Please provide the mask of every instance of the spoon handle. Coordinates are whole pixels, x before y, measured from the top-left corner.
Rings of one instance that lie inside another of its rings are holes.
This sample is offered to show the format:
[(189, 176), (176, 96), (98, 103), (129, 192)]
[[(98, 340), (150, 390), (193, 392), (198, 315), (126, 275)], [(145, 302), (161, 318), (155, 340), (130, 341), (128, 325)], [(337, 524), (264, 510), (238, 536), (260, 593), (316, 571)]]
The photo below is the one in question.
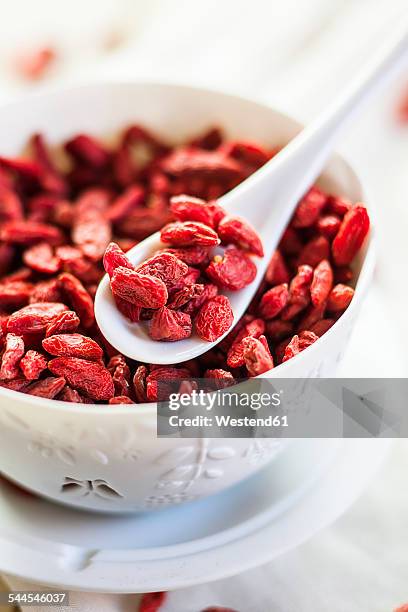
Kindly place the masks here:
[[(361, 74), (353, 80), (340, 97), (333, 102), (320, 117), (304, 129), (277, 155), (243, 183), (222, 198), (222, 204), (236, 213), (247, 217), (265, 238), (264, 243), (269, 248), (265, 258), (266, 262), (259, 262), (262, 268), (268, 261), (268, 256), (276, 247), (277, 241), (288, 222), (298, 201), (320, 174), (333, 149), (339, 132), (361, 104), (369, 98), (380, 86), (386, 83), (408, 58), (408, 30), (406, 26), (389, 40)], [(256, 207), (250, 205), (251, 201), (256, 202)]]

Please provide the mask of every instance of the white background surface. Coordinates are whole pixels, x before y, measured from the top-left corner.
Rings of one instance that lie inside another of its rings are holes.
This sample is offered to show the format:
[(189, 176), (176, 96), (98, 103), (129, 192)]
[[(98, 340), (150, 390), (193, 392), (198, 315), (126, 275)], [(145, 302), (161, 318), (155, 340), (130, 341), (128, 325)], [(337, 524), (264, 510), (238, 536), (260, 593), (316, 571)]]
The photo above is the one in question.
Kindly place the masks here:
[[(258, 97), (306, 122), (317, 114), (402, 19), (408, 20), (407, 0), (205, 0), (152, 0), (144, 2), (125, 0), (71, 0), (68, 4), (46, 0), (0, 0), (0, 100), (24, 91), (29, 86), (18, 81), (9, 66), (15, 49), (38, 43), (55, 42), (61, 50), (61, 58), (48, 79), (38, 88), (61, 82), (107, 77), (163, 79), (205, 85)], [(393, 455), (367, 493), (342, 520), (307, 544), (267, 566), (226, 581), (173, 594), (163, 612), (194, 612), (215, 602), (235, 607), (242, 612), (366, 612), (387, 612), (408, 598), (406, 559), (408, 500), (406, 481), (408, 449), (406, 440), (397, 443)], [(408, 86), (408, 72), (361, 115), (339, 147), (365, 179), (374, 203), (378, 242), (378, 262), (375, 281), (355, 331), (341, 374), (345, 376), (395, 377), (408, 375), (407, 341), (408, 183), (408, 125), (402, 128), (394, 120), (394, 109), (401, 92)], [(113, 35), (123, 36), (124, 44), (112, 53), (102, 49), (104, 41)], [(112, 600), (107, 597), (101, 601), (92, 600), (92, 609), (82, 600), (78, 610), (98, 609), (102, 612)], [(114, 610), (135, 610), (135, 598), (116, 600)]]

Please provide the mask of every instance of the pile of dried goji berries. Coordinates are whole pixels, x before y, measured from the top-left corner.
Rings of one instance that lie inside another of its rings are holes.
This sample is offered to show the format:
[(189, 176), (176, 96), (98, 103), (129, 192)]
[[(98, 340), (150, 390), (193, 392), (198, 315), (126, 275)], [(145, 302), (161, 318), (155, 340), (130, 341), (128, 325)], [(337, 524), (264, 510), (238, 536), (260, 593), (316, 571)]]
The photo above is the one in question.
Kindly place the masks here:
[[(194, 327), (197, 334), (201, 339), (211, 342), (216, 340), (230, 329), (234, 318), (229, 299), (223, 295), (217, 295), (219, 289), (238, 291), (251, 283), (256, 277), (256, 266), (249, 254), (263, 256), (263, 248), (259, 237), (254, 229), (243, 219), (227, 215), (221, 206), (198, 198), (183, 195), (170, 198), (170, 209), (177, 221), (167, 224), (161, 231), (161, 242), (174, 248), (164, 249), (135, 267), (116, 243), (111, 243), (106, 250), (103, 261), (105, 270), (109, 275), (113, 296), (120, 312), (133, 323), (150, 319), (149, 334), (153, 340), (168, 341), (177, 341), (190, 337)], [(222, 243), (227, 245), (224, 254), (212, 256), (212, 249)]]
[[(255, 267), (247, 253), (261, 254), (261, 245), (240, 230), (219, 208), (215, 200), (259, 168), (275, 154), (249, 142), (225, 141), (215, 128), (186, 144), (171, 147), (140, 126), (131, 126), (123, 133), (115, 147), (109, 148), (94, 138), (82, 133), (65, 144), (64, 171), (60, 170), (49, 150), (40, 134), (31, 138), (31, 158), (0, 158), (0, 300), (1, 348), (0, 385), (32, 395), (77, 402), (131, 403), (157, 400), (159, 380), (203, 377), (230, 380), (258, 375), (299, 353), (325, 333), (347, 307), (353, 297), (351, 263), (368, 232), (369, 222), (365, 207), (314, 188), (303, 198), (271, 261), (262, 286), (244, 316), (220, 344), (197, 359), (177, 366), (158, 366), (133, 362), (116, 353), (100, 332), (94, 318), (93, 300), (98, 283), (104, 273), (102, 258), (112, 279), (119, 309), (132, 320), (151, 319), (152, 337), (160, 338), (177, 328), (180, 334), (188, 333), (192, 314), (201, 333), (211, 339), (220, 307), (227, 313), (225, 297), (218, 295), (219, 289), (239, 289), (239, 283), (249, 283)], [(151, 283), (161, 286), (161, 291), (149, 292), (149, 300), (136, 304), (126, 299), (135, 286), (121, 282), (131, 276), (123, 252), (164, 226), (162, 238), (172, 244), (144, 266)], [(229, 244), (224, 257), (210, 259), (208, 241), (216, 236)], [(166, 299), (157, 270), (171, 270), (174, 281)], [(187, 230), (189, 236), (202, 236), (202, 244), (184, 245)]]

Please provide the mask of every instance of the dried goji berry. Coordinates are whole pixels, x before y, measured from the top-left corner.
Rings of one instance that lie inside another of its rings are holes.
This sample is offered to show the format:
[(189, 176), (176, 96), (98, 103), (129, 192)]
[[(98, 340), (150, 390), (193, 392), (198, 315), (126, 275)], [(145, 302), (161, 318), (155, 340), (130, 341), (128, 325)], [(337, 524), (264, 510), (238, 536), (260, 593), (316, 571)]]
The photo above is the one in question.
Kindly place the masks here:
[(41, 397), (49, 399), (53, 399), (61, 392), (64, 387), (66, 383), (65, 379), (62, 377), (48, 377), (37, 382), (32, 383), (25, 391), (27, 394)]
[(146, 396), (149, 401), (160, 401), (168, 399), (169, 392), (174, 391), (174, 382), (185, 379), (190, 379), (191, 377), (190, 371), (186, 368), (179, 368), (168, 366), (158, 366), (150, 372), (146, 378)]
[(6, 275), (9, 271), (12, 265), (13, 260), (15, 255), (15, 249), (12, 245), (5, 243), (0, 243), (0, 276)]
[(69, 310), (65, 304), (53, 302), (41, 302), (28, 305), (13, 313), (9, 318), (7, 324), (7, 331), (12, 333), (19, 334), (44, 333), (48, 325), (59, 315), (64, 311)]
[(70, 273), (61, 273), (58, 278), (59, 285), (63, 293), (78, 315), (82, 324), (86, 328), (91, 327), (95, 320), (93, 300), (80, 281)]
[(30, 221), (19, 220), (7, 222), (3, 225), (0, 231), (0, 239), (6, 242), (17, 244), (26, 245), (44, 241), (52, 245), (56, 245), (61, 244), (63, 237), (61, 231), (56, 227), (52, 225), (41, 223), (37, 223)]
[(181, 222), (188, 221), (193, 221), (202, 223), (212, 228), (215, 228), (214, 217), (213, 211), (210, 205), (207, 204), (204, 200), (183, 194), (184, 195), (173, 196), (170, 201), (170, 209), (176, 219)]
[(294, 335), (290, 341), (286, 346), (282, 360), (282, 362), (284, 362), (290, 359), (300, 353), (299, 339), (299, 335)]
[(98, 189), (93, 189), (86, 192), (78, 201), (76, 205), (76, 212), (72, 232), (72, 239), (74, 244), (78, 245), (82, 252), (93, 261), (101, 260), (111, 239), (111, 225), (109, 220), (107, 220), (104, 213), (109, 201), (109, 193), (104, 190)]
[(155, 592), (153, 593), (147, 593), (143, 595), (140, 601), (139, 608), (139, 612), (158, 612), (160, 608), (164, 603), (167, 597), (167, 592)]
[(106, 249), (103, 258), (103, 265), (105, 270), (111, 278), (114, 271), (117, 267), (123, 267), (131, 269), (134, 269), (134, 266), (126, 256), (120, 247), (115, 243), (111, 242)]
[(97, 360), (103, 358), (103, 350), (95, 341), (88, 337), (78, 333), (60, 334), (61, 333), (47, 337), (42, 341), (42, 345), (45, 350), (52, 355), (57, 356), (79, 357), (84, 359)]
[(194, 245), (203, 246), (215, 246), (221, 243), (217, 234), (212, 228), (207, 226), (202, 223), (190, 221), (185, 222), (176, 222), (166, 225), (161, 231), (160, 235), (162, 242), (178, 247), (181, 246), (181, 247)]
[(17, 281), (11, 281), (4, 283), (0, 283), (0, 307), (9, 308), (18, 308), (28, 303), (33, 287), (31, 283), (15, 280)]
[(352, 206), (352, 202), (346, 198), (333, 195), (329, 195), (327, 202), (327, 210), (331, 213), (343, 217), (349, 211)]
[(204, 377), (217, 381), (214, 388), (220, 389), (228, 387), (234, 384), (235, 380), (231, 372), (220, 368), (214, 369), (209, 369), (204, 373)]
[(26, 250), (23, 255), (23, 260), (26, 265), (36, 271), (45, 274), (54, 274), (58, 272), (60, 268), (60, 261), (58, 257), (55, 257), (51, 246), (46, 242), (42, 242), (35, 245)]
[(147, 401), (146, 389), (146, 385), (147, 367), (141, 364), (136, 370), (133, 379), (133, 383), (136, 397), (138, 401), (142, 403)]
[(346, 285), (342, 284), (338, 284), (333, 287), (328, 298), (327, 307), (328, 310), (334, 312), (343, 310), (347, 308), (352, 300), (354, 295), (354, 289)]
[(315, 323), (308, 329), (315, 334), (320, 337), (321, 336), (325, 333), (332, 327), (336, 320), (328, 318), (326, 319), (321, 319)]
[(20, 362), (19, 366), (24, 375), (26, 379), (30, 380), (34, 380), (38, 379), (40, 375), (47, 367), (47, 360), (44, 355), (34, 350), (28, 350), (23, 357)]
[(98, 169), (105, 168), (109, 163), (110, 159), (110, 155), (107, 149), (96, 139), (86, 134), (79, 134), (65, 143), (65, 149), (75, 160)]
[(168, 296), (167, 288), (164, 282), (156, 277), (140, 274), (137, 272), (121, 266), (115, 269), (111, 281), (111, 285), (113, 294), (137, 306), (149, 308), (160, 308), (166, 304)]
[(332, 243), (332, 253), (334, 261), (337, 265), (342, 266), (350, 264), (361, 247), (366, 236), (369, 230), (369, 218), (366, 208), (360, 204), (355, 204), (345, 215), (339, 230)]
[(136, 268), (136, 272), (143, 275), (153, 276), (160, 279), (167, 285), (172, 284), (182, 277), (186, 275), (188, 271), (188, 266), (174, 255), (172, 253), (162, 252), (148, 259), (138, 266)]
[(314, 306), (318, 306), (326, 302), (333, 285), (333, 273), (329, 261), (323, 260), (314, 268), (313, 278), (310, 289), (311, 299)]
[(274, 367), (273, 359), (268, 346), (265, 336), (260, 336), (259, 340), (253, 337), (247, 337), (242, 340), (243, 346), (243, 356), (246, 367), (250, 376), (258, 376), (270, 370)]
[(142, 307), (131, 303), (123, 299), (117, 295), (113, 295), (114, 300), (117, 308), (123, 316), (125, 316), (129, 321), (133, 322), (138, 322), (141, 318), (141, 313)]
[(326, 215), (321, 217), (317, 222), (317, 228), (320, 233), (328, 239), (331, 240), (337, 233), (341, 225), (341, 221), (339, 217), (334, 215)]
[(242, 289), (251, 283), (255, 279), (257, 270), (255, 265), (248, 255), (239, 249), (232, 246), (226, 248), (223, 256), (215, 256), (213, 260), (206, 269), (207, 276), (215, 283), (219, 286), (229, 290), (236, 291)]
[(74, 311), (66, 310), (60, 314), (55, 317), (47, 326), (46, 331), (46, 338), (56, 334), (60, 334), (63, 332), (74, 332), (79, 327), (80, 321), (78, 316)]
[(184, 312), (180, 312), (164, 307), (162, 307), (154, 313), (149, 326), (149, 334), (153, 340), (178, 341), (189, 337), (192, 332), (192, 324), (190, 316)]
[(135, 208), (141, 205), (145, 198), (145, 190), (139, 185), (132, 185), (115, 200), (112, 203), (106, 211), (105, 216), (110, 222), (115, 223), (121, 220)]
[(188, 265), (199, 265), (204, 264), (209, 262), (210, 256), (210, 252), (209, 247), (197, 246), (191, 247), (168, 248), (160, 252), (166, 252), (171, 253), (179, 259), (184, 262)]
[(244, 348), (243, 339), (249, 337), (259, 338), (265, 332), (265, 324), (263, 320), (258, 318), (259, 319), (254, 319), (241, 326), (228, 350), (227, 357), (227, 365), (232, 368), (237, 368), (244, 365), (243, 350)]
[(162, 163), (163, 170), (174, 176), (184, 177), (196, 177), (217, 180), (242, 179), (245, 175), (242, 165), (237, 161), (227, 156), (216, 151), (207, 151), (187, 147), (185, 148), (180, 147), (170, 154)]
[(319, 189), (315, 187), (312, 187), (299, 203), (296, 209), (293, 217), (291, 223), (294, 228), (302, 228), (311, 227), (317, 220), (327, 201), (327, 196)]
[(62, 302), (62, 294), (59, 287), (58, 281), (55, 278), (50, 280), (38, 282), (30, 292), (29, 303), (33, 304), (40, 302)]
[(219, 127), (214, 127), (207, 130), (203, 133), (191, 140), (189, 143), (191, 146), (208, 150), (213, 150), (218, 148), (221, 144), (223, 140), (223, 136), (221, 131)]
[(263, 294), (259, 304), (259, 315), (265, 319), (273, 319), (281, 312), (288, 302), (289, 296), (288, 285), (285, 283), (280, 285), (277, 285)]
[(206, 301), (215, 297), (218, 293), (218, 286), (211, 284), (205, 284), (202, 293), (196, 297), (194, 297), (191, 299), (182, 307), (183, 311), (191, 315), (197, 312)]
[(8, 333), (6, 336), (5, 350), (2, 356), (0, 371), (0, 379), (5, 380), (16, 378), (19, 373), (18, 365), (24, 353), (24, 342), (23, 338), (12, 333)]
[(1, 224), (14, 221), (21, 220), (23, 216), (23, 206), (20, 198), (17, 193), (6, 187), (0, 185), (0, 220)]
[(313, 238), (309, 241), (306, 244), (302, 249), (299, 255), (298, 261), (298, 265), (303, 265), (307, 264), (313, 267), (317, 266), (323, 259), (329, 259), (330, 253), (330, 244), (326, 237), (322, 236), (317, 237)]
[(282, 313), (281, 318), (285, 321), (291, 320), (309, 304), (310, 300), (310, 287), (313, 276), (313, 270), (311, 266), (307, 265), (300, 265), (296, 275), (292, 280), (289, 289), (289, 297), (287, 305)]
[(108, 400), (114, 396), (114, 385), (112, 377), (109, 371), (100, 363), (74, 357), (57, 357), (48, 362), (48, 369), (57, 376), (63, 376), (71, 387), (75, 388), (91, 398), (97, 400)]
[(302, 351), (315, 342), (319, 337), (313, 332), (309, 330), (304, 330), (299, 333), (299, 347), (300, 351)]
[(226, 296), (219, 295), (204, 303), (194, 320), (195, 328), (197, 333), (201, 339), (213, 342), (226, 333), (233, 323), (234, 317), (229, 300)]
[(171, 299), (167, 304), (168, 308), (176, 310), (186, 305), (189, 301), (202, 295), (203, 295), (205, 289), (205, 285), (201, 284), (193, 284), (191, 285), (187, 285), (181, 289), (172, 294)]
[(289, 283), (290, 277), (285, 261), (281, 254), (279, 250), (276, 250), (273, 255), (268, 265), (266, 273), (265, 278), (268, 283), (272, 285), (278, 285), (284, 283)]
[(227, 216), (226, 215), (220, 222), (217, 228), (217, 232), (222, 242), (226, 244), (233, 244), (244, 250), (254, 254), (260, 257), (263, 257), (263, 248), (261, 240), (254, 228), (246, 221), (238, 217)]
[(115, 396), (109, 400), (109, 404), (113, 405), (118, 404), (133, 404), (134, 402), (127, 396)]

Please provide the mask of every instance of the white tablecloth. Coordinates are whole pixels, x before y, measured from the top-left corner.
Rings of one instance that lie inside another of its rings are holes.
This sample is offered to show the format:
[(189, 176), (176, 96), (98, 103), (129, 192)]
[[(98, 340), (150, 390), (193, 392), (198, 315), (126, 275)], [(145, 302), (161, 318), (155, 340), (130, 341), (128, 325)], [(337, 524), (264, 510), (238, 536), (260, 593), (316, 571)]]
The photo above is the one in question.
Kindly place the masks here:
[[(106, 76), (117, 78), (138, 77), (183, 81), (260, 96), (304, 121), (319, 112), (379, 44), (395, 23), (408, 16), (406, 0), (251, 0), (208, 0), (204, 3), (192, 0), (152, 0), (148, 3), (136, 3), (126, 0), (71, 2), (60, 16), (61, 4), (37, 0), (35, 13), (47, 15), (45, 20), (36, 18), (30, 31), (30, 18), (25, 12), (23, 34), (35, 30), (35, 40), (54, 32), (63, 50), (62, 60), (51, 80), (55, 82)], [(304, 545), (261, 568), (227, 580), (172, 593), (162, 612), (196, 612), (213, 603), (233, 607), (242, 612), (386, 612), (408, 599), (407, 551), (408, 531), (408, 505), (407, 484), (408, 447), (406, 439), (397, 443), (390, 458), (366, 493), (342, 519)], [(403, 79), (386, 90), (362, 115), (340, 146), (368, 182), (377, 220), (378, 260), (375, 282), (358, 323), (341, 372), (344, 376), (391, 377), (408, 375), (407, 359), (408, 323), (406, 308), (408, 295), (406, 278), (408, 210), (408, 129), (396, 125), (392, 111), (405, 84)], [(84, 612), (135, 611), (137, 597), (71, 593), (72, 608)], [(128, 40), (120, 50), (103, 56), (92, 47), (98, 30), (105, 34), (112, 25)], [(0, 49), (11, 44), (10, 24), (16, 21), (21, 2), (0, 2), (5, 17), (0, 25)], [(22, 87), (4, 71), (0, 74), (1, 96), (8, 97)], [(27, 586), (12, 580), (14, 588)]]

